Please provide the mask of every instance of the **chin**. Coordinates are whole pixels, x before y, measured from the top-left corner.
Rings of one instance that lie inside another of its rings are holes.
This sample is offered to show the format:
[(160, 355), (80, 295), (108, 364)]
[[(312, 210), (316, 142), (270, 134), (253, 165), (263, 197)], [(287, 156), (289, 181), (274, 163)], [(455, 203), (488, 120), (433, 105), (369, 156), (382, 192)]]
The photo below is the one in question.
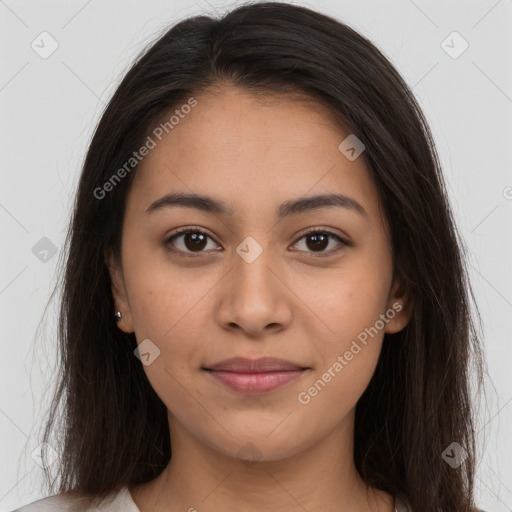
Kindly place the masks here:
[(254, 424), (250, 430), (239, 428), (235, 429), (225, 428), (231, 436), (224, 431), (221, 438), (212, 438), (212, 430), (208, 432), (209, 436), (205, 441), (212, 449), (223, 454), (228, 457), (238, 459), (250, 466), (258, 462), (268, 462), (279, 461), (291, 457), (304, 450), (316, 441), (312, 439), (310, 443), (296, 432), (291, 433), (289, 428), (283, 428), (279, 430), (284, 425), (276, 421), (270, 429), (268, 423), (262, 424), (259, 429)]

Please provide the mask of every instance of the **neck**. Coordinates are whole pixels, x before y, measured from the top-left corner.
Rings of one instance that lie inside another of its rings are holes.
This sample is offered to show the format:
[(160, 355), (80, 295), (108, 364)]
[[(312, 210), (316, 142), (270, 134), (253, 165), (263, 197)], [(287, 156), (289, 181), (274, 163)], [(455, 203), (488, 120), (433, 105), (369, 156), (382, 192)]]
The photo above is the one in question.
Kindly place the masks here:
[(175, 418), (170, 417), (172, 448), (172, 457), (167, 467), (155, 480), (129, 490), (140, 512), (188, 511), (213, 512), (243, 508), (246, 512), (300, 512), (316, 510), (331, 512), (394, 512), (394, 501), (392, 496), (382, 491), (368, 487), (361, 478), (355, 467), (353, 459), (353, 411), (341, 425), (316, 444), (284, 459), (244, 461), (221, 453), (192, 437)]

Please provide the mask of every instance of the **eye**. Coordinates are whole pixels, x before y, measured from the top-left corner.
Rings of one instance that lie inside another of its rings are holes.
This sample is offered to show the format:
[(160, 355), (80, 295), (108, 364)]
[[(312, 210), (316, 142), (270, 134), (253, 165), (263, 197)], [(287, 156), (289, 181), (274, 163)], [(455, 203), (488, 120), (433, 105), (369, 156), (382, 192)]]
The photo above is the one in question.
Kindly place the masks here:
[[(306, 240), (305, 244), (307, 248), (312, 249), (312, 253), (320, 253), (319, 257), (329, 256), (337, 252), (346, 246), (350, 246), (353, 245), (338, 235), (324, 228), (315, 228), (301, 236), (295, 245), (297, 245), (304, 239)], [(337, 248), (326, 251), (325, 248), (329, 246), (329, 239), (334, 239), (339, 243)]]
[[(168, 238), (164, 243), (165, 247), (172, 252), (185, 256), (190, 256), (196, 253), (201, 254), (208, 245), (208, 239), (213, 240), (209, 234), (200, 229), (192, 227), (179, 228), (178, 232)], [(319, 256), (327, 256), (337, 252), (346, 246), (351, 246), (352, 244), (338, 235), (325, 228), (320, 227), (309, 231), (302, 235), (294, 245), (298, 245), (303, 239), (306, 239), (306, 247), (310, 249), (313, 254), (317, 252)], [(325, 250), (329, 245), (329, 239), (333, 239), (337, 241), (339, 246), (326, 252)], [(175, 242), (181, 238), (181, 245)], [(213, 249), (217, 251), (220, 249)]]
[[(177, 233), (167, 239), (164, 244), (171, 252), (182, 253), (187, 256), (191, 255), (195, 252), (201, 253), (206, 246), (208, 238), (212, 239), (207, 233), (199, 229), (192, 227), (186, 227), (184, 228), (180, 228)], [(175, 240), (182, 238), (182, 246), (175, 249), (169, 246), (176, 246)]]

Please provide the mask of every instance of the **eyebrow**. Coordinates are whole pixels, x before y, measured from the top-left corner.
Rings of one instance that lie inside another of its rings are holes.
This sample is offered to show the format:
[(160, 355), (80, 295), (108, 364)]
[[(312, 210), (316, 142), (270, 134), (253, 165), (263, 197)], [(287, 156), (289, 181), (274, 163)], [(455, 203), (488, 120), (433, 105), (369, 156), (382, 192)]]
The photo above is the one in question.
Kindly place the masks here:
[[(275, 215), (280, 219), (310, 211), (328, 207), (341, 207), (355, 212), (363, 216), (367, 216), (368, 214), (361, 204), (349, 197), (341, 194), (322, 194), (324, 195), (307, 196), (297, 199), (290, 200), (283, 203), (277, 208)], [(231, 218), (234, 216), (233, 210), (227, 206), (224, 202), (205, 195), (176, 192), (167, 194), (154, 202), (146, 209), (146, 213), (149, 214), (171, 207), (184, 207), (191, 208), (206, 212)]]

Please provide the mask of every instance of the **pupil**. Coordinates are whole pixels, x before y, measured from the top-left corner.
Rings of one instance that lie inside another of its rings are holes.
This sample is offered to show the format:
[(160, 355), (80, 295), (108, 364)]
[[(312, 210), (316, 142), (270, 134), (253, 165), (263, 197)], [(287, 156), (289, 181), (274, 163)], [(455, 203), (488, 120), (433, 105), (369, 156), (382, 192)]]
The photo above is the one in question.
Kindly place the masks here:
[[(185, 233), (185, 244), (188, 250), (192, 250), (197, 249), (202, 250), (205, 246), (206, 237), (200, 233)], [(316, 251), (325, 249), (328, 244), (328, 237), (323, 234), (316, 234), (308, 236), (308, 248), (312, 249)]]
[[(206, 238), (203, 234), (199, 233), (189, 233), (185, 234), (185, 244), (188, 250), (200, 249), (204, 248), (205, 244)], [(192, 240), (192, 244), (186, 243), (190, 240)]]
[[(325, 247), (329, 244), (327, 243), (326, 242), (328, 237), (326, 235), (320, 234), (313, 234), (315, 235), (310, 235), (309, 239), (312, 240), (316, 240), (312, 246), (310, 247), (308, 243), (309, 248), (317, 250), (318, 249), (325, 249)], [(319, 238), (320, 238), (324, 239), (320, 242), (320, 244), (317, 243)]]

